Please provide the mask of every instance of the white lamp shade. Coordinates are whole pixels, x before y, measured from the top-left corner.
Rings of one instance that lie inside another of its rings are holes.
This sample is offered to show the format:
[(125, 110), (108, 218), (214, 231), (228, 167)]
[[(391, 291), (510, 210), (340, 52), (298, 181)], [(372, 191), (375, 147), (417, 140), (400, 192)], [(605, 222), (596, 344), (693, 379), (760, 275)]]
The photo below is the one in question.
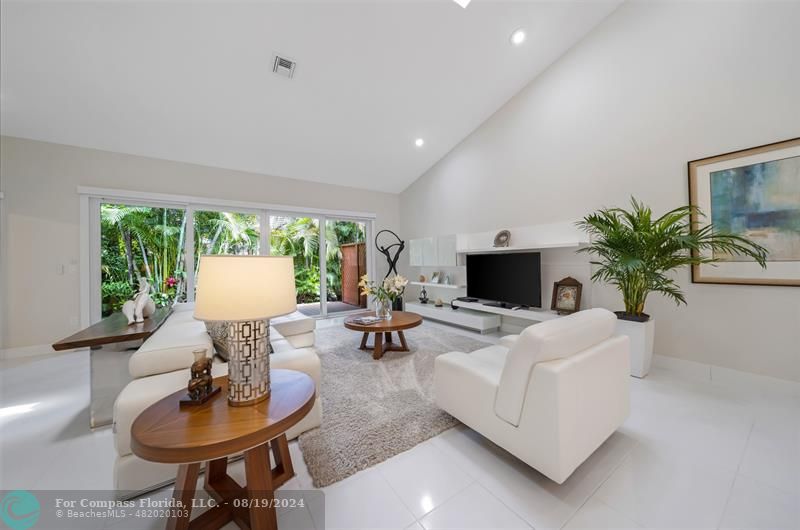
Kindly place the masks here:
[(205, 255), (201, 256), (198, 274), (194, 315), (196, 319), (207, 321), (243, 321), (267, 319), (296, 311), (296, 296), (293, 257)]

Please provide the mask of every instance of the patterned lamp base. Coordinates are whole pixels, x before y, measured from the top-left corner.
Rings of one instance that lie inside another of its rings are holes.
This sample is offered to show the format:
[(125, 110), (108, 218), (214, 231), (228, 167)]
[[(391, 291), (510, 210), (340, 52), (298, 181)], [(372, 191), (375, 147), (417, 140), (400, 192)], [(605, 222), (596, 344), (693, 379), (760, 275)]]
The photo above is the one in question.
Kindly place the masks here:
[(264, 400), (270, 396), (269, 347), (269, 320), (258, 320), (257, 321), (229, 322), (226, 339), (228, 354), (228, 402), (230, 406), (245, 406), (254, 404)]

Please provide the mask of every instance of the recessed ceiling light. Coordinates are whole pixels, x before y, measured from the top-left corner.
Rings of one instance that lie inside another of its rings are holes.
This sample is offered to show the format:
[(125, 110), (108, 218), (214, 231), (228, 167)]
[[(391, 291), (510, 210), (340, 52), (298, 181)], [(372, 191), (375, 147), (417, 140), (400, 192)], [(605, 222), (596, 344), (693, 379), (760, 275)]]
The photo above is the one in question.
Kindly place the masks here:
[(510, 40), (513, 45), (517, 46), (522, 44), (526, 40), (526, 35), (525, 31), (521, 29), (516, 29), (511, 35)]
[(470, 4), (471, 0), (453, 0), (460, 6), (466, 9), (469, 4)]
[(424, 139), (420, 138), (417, 138), (415, 141), (415, 145), (418, 147), (422, 147), (424, 144)]

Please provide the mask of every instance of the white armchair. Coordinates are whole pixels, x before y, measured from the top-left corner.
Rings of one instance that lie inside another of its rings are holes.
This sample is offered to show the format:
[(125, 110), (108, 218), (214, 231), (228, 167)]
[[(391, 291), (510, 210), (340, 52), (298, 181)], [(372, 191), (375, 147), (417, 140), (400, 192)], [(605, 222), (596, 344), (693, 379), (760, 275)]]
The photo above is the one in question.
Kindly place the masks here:
[(629, 414), (629, 344), (626, 336), (613, 336), (617, 317), (605, 309), (591, 309), (528, 327), (518, 337), (471, 353), (452, 352), (436, 357), (434, 375), (436, 402), (438, 406), (556, 482), (562, 483), (622, 424)]

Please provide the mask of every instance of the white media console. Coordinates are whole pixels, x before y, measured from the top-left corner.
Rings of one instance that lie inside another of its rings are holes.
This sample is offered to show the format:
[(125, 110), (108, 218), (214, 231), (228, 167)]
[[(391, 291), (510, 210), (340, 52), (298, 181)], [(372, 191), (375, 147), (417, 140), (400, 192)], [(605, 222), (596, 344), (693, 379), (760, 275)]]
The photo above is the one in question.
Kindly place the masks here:
[[(466, 256), (471, 254), (507, 253), (537, 251), (541, 252), (542, 302), (549, 303), (553, 283), (569, 275), (586, 285), (590, 285), (591, 267), (587, 256), (578, 257), (575, 251), (588, 243), (586, 235), (578, 229), (573, 221), (509, 228), (511, 235), (510, 247), (494, 247), (493, 242), (498, 230), (474, 233), (433, 236), (410, 240), (409, 264), (414, 273), (429, 276), (444, 269), (453, 284), (439, 284), (422, 280), (409, 282), (414, 287), (435, 290), (428, 304), (411, 301), (406, 302), (406, 308), (427, 318), (485, 333), (500, 329), (503, 317), (517, 319), (533, 323), (559, 318), (556, 312), (544, 309), (523, 309), (513, 310), (500, 307), (487, 306), (480, 302), (468, 302), (456, 300), (452, 303), (460, 309), (452, 309), (448, 301), (441, 307), (435, 307), (433, 302), (440, 294), (446, 300), (466, 295)], [(591, 307), (591, 289), (584, 293), (583, 307)], [(518, 327), (518, 322), (511, 325)]]
[(417, 313), (426, 318), (486, 333), (500, 329), (501, 324), (501, 315), (535, 322), (539, 322), (554, 319), (560, 316), (554, 311), (539, 309), (525, 309), (513, 310), (499, 307), (487, 306), (479, 302), (468, 302), (456, 300), (452, 303), (459, 309), (452, 309), (448, 303), (441, 307), (436, 307), (433, 303), (423, 304), (416, 302), (407, 302), (405, 306), (407, 310)]

